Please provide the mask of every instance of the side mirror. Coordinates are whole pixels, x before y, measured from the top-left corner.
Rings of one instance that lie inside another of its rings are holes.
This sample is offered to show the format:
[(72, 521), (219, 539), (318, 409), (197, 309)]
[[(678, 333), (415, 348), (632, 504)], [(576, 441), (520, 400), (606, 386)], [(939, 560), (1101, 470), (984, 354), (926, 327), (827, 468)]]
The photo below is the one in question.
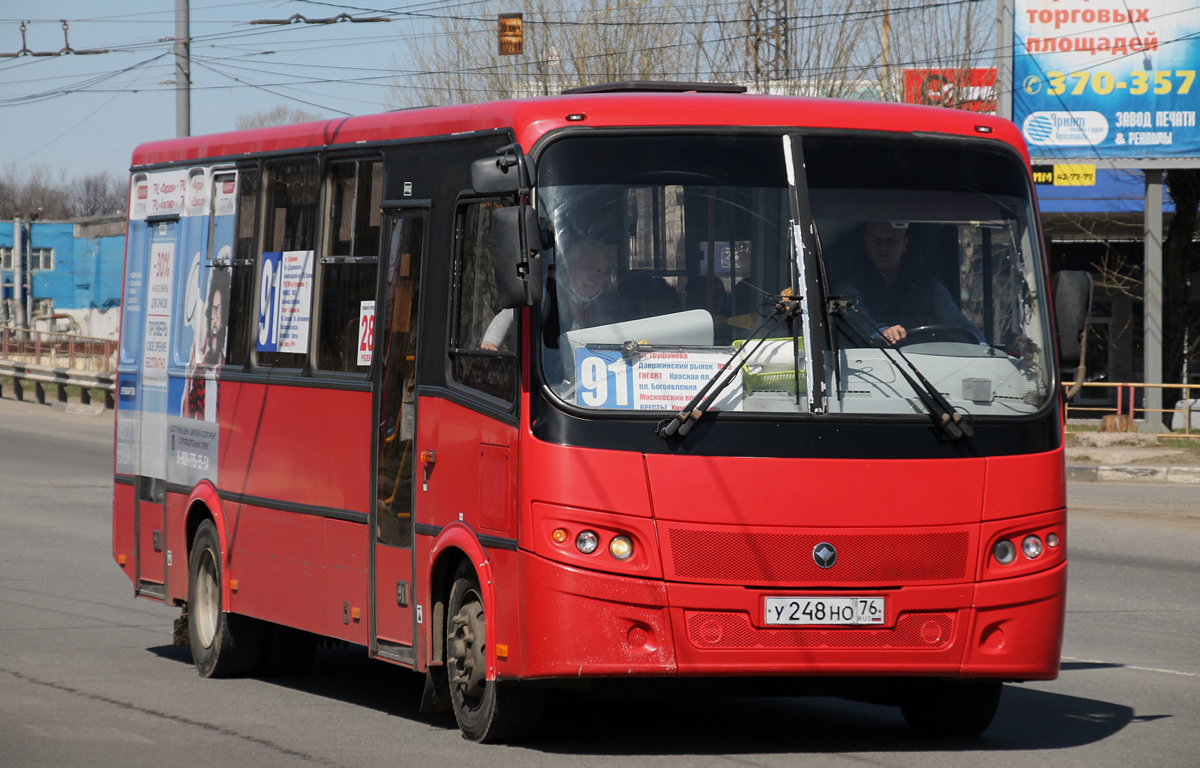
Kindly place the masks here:
[(483, 158), (473, 162), (471, 168), (472, 187), (478, 194), (523, 194), (530, 189), (532, 176), (529, 167), (530, 163), (519, 144), (511, 144), (496, 150), (496, 157)]
[(1082, 357), (1084, 342), (1083, 335), (1092, 302), (1093, 280), (1090, 273), (1083, 271), (1061, 271), (1053, 275), (1051, 285), (1056, 319), (1061, 361), (1064, 366), (1070, 367), (1078, 365)]
[(499, 304), (500, 308), (516, 308), (535, 305), (541, 302), (543, 287), (543, 263), (537, 214), (533, 208), (522, 205), (494, 210), (492, 214), (491, 237), (491, 249)]

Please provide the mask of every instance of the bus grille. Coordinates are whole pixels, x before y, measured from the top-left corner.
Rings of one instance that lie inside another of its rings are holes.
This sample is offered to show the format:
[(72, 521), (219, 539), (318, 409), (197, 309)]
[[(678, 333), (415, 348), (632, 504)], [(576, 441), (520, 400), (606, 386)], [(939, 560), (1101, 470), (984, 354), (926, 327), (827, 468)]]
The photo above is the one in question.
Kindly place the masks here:
[[(964, 531), (882, 534), (831, 533), (820, 536), (808, 534), (699, 530), (673, 527), (669, 530), (670, 558), (676, 578), (740, 584), (850, 584), (895, 585), (963, 580), (967, 575), (970, 534)], [(821, 542), (830, 542), (837, 550), (837, 561), (832, 568), (822, 569), (814, 562), (812, 551)]]
[(755, 628), (746, 614), (729, 612), (687, 612), (685, 614), (690, 642), (700, 649), (817, 649), (822, 648), (844, 650), (867, 649), (919, 649), (938, 650), (947, 647), (953, 639), (955, 616), (951, 613), (911, 613), (902, 615), (894, 628), (839, 627), (835, 628)]

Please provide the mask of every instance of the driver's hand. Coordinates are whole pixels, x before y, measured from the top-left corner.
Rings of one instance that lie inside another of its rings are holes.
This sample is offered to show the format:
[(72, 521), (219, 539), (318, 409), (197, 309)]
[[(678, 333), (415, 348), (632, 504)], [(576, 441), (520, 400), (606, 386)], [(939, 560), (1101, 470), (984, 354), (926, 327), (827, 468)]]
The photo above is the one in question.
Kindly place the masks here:
[(882, 333), (883, 338), (889, 343), (893, 345), (906, 338), (907, 334), (906, 329), (900, 325), (894, 325), (884, 330)]

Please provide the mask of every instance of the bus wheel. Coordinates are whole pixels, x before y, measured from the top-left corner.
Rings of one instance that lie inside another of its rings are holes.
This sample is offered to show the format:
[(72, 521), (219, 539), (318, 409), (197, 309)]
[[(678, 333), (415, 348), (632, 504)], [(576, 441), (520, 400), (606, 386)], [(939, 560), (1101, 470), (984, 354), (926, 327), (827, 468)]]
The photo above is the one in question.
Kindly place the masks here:
[(541, 714), (542, 692), (512, 684), (487, 680), (487, 632), (484, 602), (477, 578), (472, 570), (464, 565), (459, 568), (450, 591), (447, 615), (446, 666), (453, 710), (464, 738), (474, 741), (491, 743), (514, 740), (530, 732)]
[(263, 641), (264, 625), (251, 618), (224, 612), (222, 602), (222, 573), (220, 544), (215, 526), (211, 520), (204, 520), (198, 528), (189, 560), (189, 638), (194, 664), (202, 677), (226, 677), (252, 672), (261, 658)]
[(901, 706), (902, 714), (911, 728), (919, 733), (940, 736), (977, 736), (989, 727), (996, 713), (1003, 689), (1002, 682), (994, 680), (942, 680), (931, 679), (917, 681), (905, 693)]

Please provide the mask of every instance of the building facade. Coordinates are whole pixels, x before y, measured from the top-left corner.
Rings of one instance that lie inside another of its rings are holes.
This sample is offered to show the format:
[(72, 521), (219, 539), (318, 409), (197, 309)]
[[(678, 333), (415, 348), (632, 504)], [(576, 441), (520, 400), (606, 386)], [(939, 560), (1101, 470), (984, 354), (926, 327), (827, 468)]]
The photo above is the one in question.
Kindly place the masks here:
[[(86, 336), (116, 339), (119, 334), (121, 286), (125, 244), (125, 217), (118, 215), (63, 222), (17, 220), (0, 226), (0, 325), (14, 327), (19, 316), (17, 301), (21, 300), (27, 325), (30, 329), (71, 333)], [(19, 239), (23, 253), (15, 253), (14, 244)], [(18, 272), (21, 277), (21, 285), (17, 285)]]

